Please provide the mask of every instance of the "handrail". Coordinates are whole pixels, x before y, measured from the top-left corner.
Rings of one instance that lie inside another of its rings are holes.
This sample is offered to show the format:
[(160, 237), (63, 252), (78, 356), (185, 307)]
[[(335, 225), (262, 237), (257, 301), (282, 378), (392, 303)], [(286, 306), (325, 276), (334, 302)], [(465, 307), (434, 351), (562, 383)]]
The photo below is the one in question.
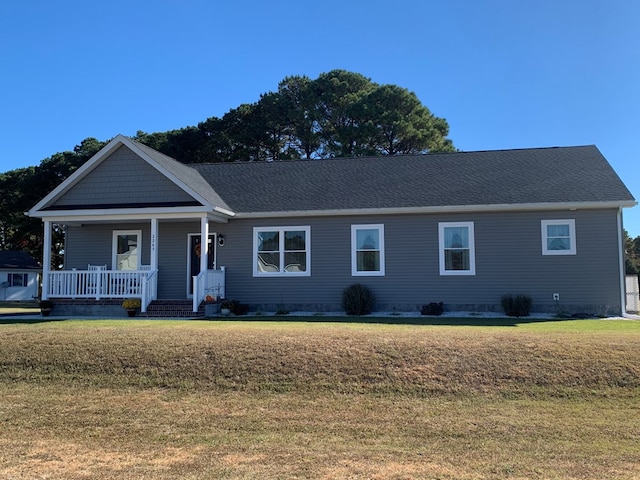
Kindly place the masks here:
[(197, 312), (200, 304), (205, 298), (206, 282), (206, 270), (201, 272), (197, 275), (193, 277), (193, 306), (193, 312)]
[(204, 271), (193, 277), (193, 311), (197, 312), (201, 302), (209, 295), (215, 296), (218, 299), (225, 298), (225, 283), (226, 267), (222, 266), (220, 269)]
[(141, 277), (142, 281), (142, 287), (141, 308), (141, 312), (145, 313), (149, 304), (156, 299), (157, 295), (157, 278), (153, 279), (157, 276), (158, 270), (144, 270)]

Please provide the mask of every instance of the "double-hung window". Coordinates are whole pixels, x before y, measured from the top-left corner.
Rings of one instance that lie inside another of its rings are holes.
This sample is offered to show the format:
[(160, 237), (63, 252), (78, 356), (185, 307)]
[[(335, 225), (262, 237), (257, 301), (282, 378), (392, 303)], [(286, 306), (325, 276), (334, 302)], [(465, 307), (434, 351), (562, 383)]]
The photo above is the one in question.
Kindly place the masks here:
[(113, 242), (112, 263), (114, 270), (138, 270), (141, 263), (141, 246), (142, 232), (139, 230), (125, 231), (119, 230), (113, 232)]
[(380, 224), (374, 225), (352, 225), (351, 232), (352, 276), (384, 276), (385, 272), (384, 245), (384, 225)]
[(28, 274), (24, 273), (8, 273), (8, 281), (9, 287), (24, 287), (28, 286)]
[(562, 220), (541, 220), (542, 252), (543, 255), (576, 255), (576, 244), (575, 223), (575, 219), (566, 219)]
[(441, 222), (439, 225), (439, 255), (440, 275), (475, 275), (475, 256), (474, 233), (474, 222)]
[(310, 226), (294, 226), (292, 227), (254, 227), (254, 249), (253, 272), (254, 276), (310, 276)]

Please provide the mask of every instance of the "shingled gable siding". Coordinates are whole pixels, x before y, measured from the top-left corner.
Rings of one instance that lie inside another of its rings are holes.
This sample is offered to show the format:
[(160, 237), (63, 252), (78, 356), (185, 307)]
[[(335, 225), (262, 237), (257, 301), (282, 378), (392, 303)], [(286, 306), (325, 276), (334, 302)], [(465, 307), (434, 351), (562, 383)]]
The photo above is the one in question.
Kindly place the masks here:
[(84, 206), (93, 205), (156, 202), (177, 202), (194, 201), (191, 197), (162, 174), (124, 146), (120, 146), (110, 157), (106, 159), (77, 184), (71, 188), (68, 192), (54, 203), (59, 206), (78, 205)]

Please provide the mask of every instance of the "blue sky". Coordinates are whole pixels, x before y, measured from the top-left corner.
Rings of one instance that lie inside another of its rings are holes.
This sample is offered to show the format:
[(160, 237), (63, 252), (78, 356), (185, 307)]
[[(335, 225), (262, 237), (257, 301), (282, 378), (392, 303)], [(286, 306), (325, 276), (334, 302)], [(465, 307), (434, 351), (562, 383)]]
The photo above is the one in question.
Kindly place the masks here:
[[(534, 2), (491, 0), (300, 1), (114, 0), (107, 2), (26, 0), (5, 2), (0, 6), (0, 57), (3, 65), (0, 80), (0, 172), (36, 164), (53, 153), (69, 150), (89, 136), (105, 141), (118, 134), (135, 135), (137, 131), (156, 132), (186, 127), (258, 99), (260, 94), (277, 89), (278, 82), (288, 75), (306, 75), (315, 79), (320, 73), (339, 68), (361, 73), (376, 82), (395, 84), (411, 90), (436, 115), (448, 119), (451, 139), (460, 150), (478, 150), (596, 144), (635, 196), (640, 200), (640, 174), (637, 167), (640, 144), (640, 2), (633, 0), (538, 0)], [(625, 226), (633, 237), (640, 235), (640, 207), (625, 210)]]

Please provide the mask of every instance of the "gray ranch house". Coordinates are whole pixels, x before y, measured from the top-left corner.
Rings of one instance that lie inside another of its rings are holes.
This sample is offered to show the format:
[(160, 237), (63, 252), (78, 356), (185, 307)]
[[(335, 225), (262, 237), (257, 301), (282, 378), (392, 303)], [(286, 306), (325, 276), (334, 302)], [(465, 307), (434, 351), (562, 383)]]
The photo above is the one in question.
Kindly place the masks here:
[[(533, 312), (555, 312), (557, 308), (596, 314), (623, 314), (625, 306), (622, 209), (637, 202), (595, 146), (522, 149), (382, 157), (186, 165), (120, 134), (27, 213), (44, 221), (43, 298), (52, 299), (63, 312), (124, 312), (119, 306), (122, 298), (140, 297), (144, 313), (157, 304), (187, 304), (192, 315), (207, 295), (238, 300), (255, 310), (340, 311), (342, 290), (355, 282), (368, 286), (375, 294), (378, 310), (417, 311), (424, 303), (443, 302), (447, 310), (499, 311), (503, 294), (527, 294), (533, 298)], [(66, 225), (65, 264), (62, 271), (50, 271), (52, 224)]]

